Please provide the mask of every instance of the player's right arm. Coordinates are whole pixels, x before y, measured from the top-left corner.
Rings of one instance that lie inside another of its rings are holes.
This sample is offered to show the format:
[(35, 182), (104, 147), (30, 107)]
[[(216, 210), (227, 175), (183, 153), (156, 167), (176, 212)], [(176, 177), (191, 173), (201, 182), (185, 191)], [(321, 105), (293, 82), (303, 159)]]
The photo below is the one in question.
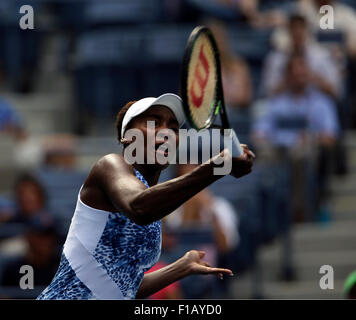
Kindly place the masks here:
[[(116, 209), (124, 214), (136, 223), (141, 225), (145, 225), (161, 219), (176, 209), (192, 197), (215, 181), (223, 176), (213, 174), (214, 164), (211, 158), (211, 160), (200, 165), (189, 173), (162, 183), (147, 188), (143, 183), (136, 178), (133, 167), (125, 162), (124, 158), (119, 155), (112, 154), (103, 158), (97, 163), (95, 171), (96, 179), (100, 188), (108, 198)], [(235, 176), (241, 176), (250, 172), (252, 164), (252, 160), (240, 159), (237, 164), (234, 157), (233, 164), (233, 172)], [(226, 157), (226, 155), (220, 154), (218, 156)], [(236, 167), (240, 168), (238, 171)]]
[(96, 170), (96, 179), (99, 183), (101, 189), (110, 200), (114, 207), (119, 211), (123, 213), (137, 224), (144, 225), (149, 224), (162, 218), (176, 209), (190, 198), (221, 177), (213, 174), (213, 162), (204, 163), (191, 172), (163, 183), (152, 186), (148, 188), (140, 181), (136, 178), (134, 170), (132, 166), (126, 163), (122, 156), (116, 155), (108, 155), (98, 162)]

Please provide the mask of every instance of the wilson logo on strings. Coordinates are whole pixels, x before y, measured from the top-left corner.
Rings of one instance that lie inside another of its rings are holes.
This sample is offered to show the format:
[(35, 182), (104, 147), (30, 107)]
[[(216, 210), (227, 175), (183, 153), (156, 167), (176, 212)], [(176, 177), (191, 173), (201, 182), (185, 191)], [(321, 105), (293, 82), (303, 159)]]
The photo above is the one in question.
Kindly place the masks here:
[[(202, 44), (200, 48), (199, 59), (199, 60), (195, 68), (194, 74), (194, 78), (190, 88), (191, 99), (194, 105), (198, 108), (200, 107), (203, 101), (203, 99), (205, 88), (208, 82), (209, 74), (209, 63), (205, 55), (204, 50), (204, 44)], [(199, 93), (196, 92), (197, 86), (196, 88), (197, 84), (199, 87)], [(202, 67), (205, 72), (203, 74), (202, 71), (201, 72)]]

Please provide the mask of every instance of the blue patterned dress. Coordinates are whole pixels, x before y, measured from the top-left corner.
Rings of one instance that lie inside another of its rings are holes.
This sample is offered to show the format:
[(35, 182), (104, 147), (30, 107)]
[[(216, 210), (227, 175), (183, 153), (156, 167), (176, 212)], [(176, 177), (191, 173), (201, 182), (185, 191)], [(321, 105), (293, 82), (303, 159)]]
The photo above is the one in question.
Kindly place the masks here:
[[(142, 226), (135, 223), (123, 214), (108, 212), (92, 208), (86, 205), (81, 201), (79, 192), (77, 204), (64, 247), (59, 268), (50, 285), (36, 299), (134, 299), (145, 272), (157, 262), (161, 251), (161, 220), (148, 225)], [(148, 187), (147, 183), (141, 174), (135, 169), (136, 177)]]

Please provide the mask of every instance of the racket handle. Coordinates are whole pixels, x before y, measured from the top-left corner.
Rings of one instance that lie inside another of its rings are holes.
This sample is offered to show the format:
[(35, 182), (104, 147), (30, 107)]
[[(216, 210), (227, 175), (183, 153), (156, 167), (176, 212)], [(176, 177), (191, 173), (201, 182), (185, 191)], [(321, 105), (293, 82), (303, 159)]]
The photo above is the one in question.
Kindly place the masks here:
[[(243, 155), (243, 150), (241, 146), (238, 138), (234, 130), (235, 129), (228, 129), (227, 138), (233, 140), (228, 145), (229, 150), (231, 153), (233, 157), (239, 157)], [(230, 151), (230, 146), (230, 144), (232, 148)], [(226, 140), (226, 137), (225, 138)]]

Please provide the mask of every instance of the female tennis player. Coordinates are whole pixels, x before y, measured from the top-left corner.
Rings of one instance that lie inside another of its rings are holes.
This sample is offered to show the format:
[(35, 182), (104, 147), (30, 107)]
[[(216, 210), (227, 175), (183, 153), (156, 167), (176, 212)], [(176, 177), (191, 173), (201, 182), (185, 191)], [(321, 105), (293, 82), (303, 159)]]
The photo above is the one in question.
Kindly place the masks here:
[[(175, 262), (163, 268), (148, 274), (143, 274), (159, 260), (161, 246), (161, 219), (176, 209), (186, 201), (222, 176), (213, 175), (214, 162), (212, 158), (187, 174), (157, 185), (161, 170), (166, 167), (158, 163), (129, 165), (122, 154), (109, 154), (100, 159), (92, 169), (80, 190), (76, 208), (64, 246), (59, 268), (51, 284), (39, 295), (38, 299), (126, 299), (143, 298), (186, 276), (193, 274), (203, 274), (232, 275), (232, 270), (212, 267), (203, 260), (204, 252), (192, 250)], [(148, 147), (146, 143), (150, 128), (146, 121), (155, 121), (154, 134), (160, 130), (172, 129), (178, 145), (178, 130), (185, 118), (181, 98), (173, 94), (165, 94), (157, 98), (145, 98), (138, 101), (128, 103), (118, 114), (116, 123), (119, 141), (126, 147), (133, 142), (123, 138), (126, 130), (133, 128), (141, 130), (145, 138), (145, 155)], [(252, 169), (253, 153), (244, 145), (244, 156), (232, 159), (232, 175), (239, 177), (249, 173)], [(232, 158), (228, 152), (223, 152), (216, 156), (228, 160)], [(155, 144), (156, 150), (164, 142), (156, 137)]]

